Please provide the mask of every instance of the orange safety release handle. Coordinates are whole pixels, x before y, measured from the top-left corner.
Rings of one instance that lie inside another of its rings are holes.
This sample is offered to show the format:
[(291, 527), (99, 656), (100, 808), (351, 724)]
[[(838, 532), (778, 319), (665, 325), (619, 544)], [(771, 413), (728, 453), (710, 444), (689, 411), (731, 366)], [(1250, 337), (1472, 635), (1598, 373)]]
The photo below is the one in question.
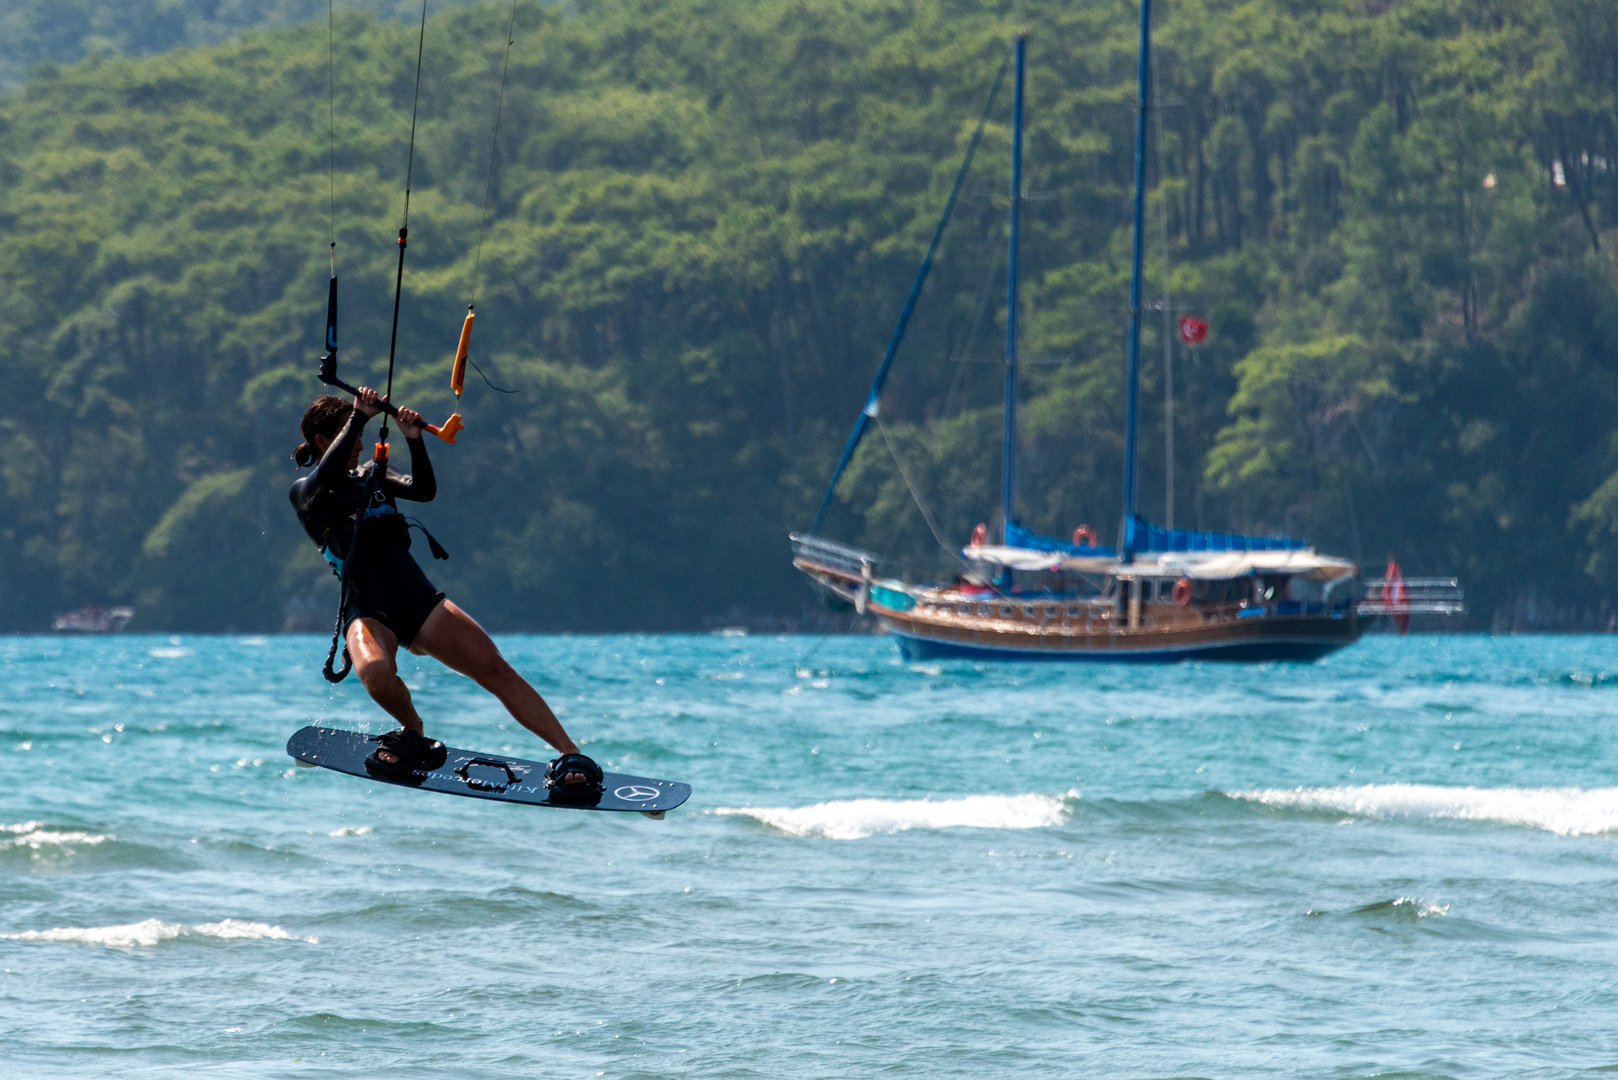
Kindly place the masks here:
[(446, 443), (454, 444), (456, 440), (456, 434), (465, 427), (459, 413), (455, 413), (441, 426), (436, 426), (429, 424), (423, 424), (424, 429), (436, 436)]
[(464, 376), (474, 318), (473, 306), (469, 304), (468, 311), (462, 327), (452, 369), (451, 386), (457, 398), (462, 394), (464, 386)]

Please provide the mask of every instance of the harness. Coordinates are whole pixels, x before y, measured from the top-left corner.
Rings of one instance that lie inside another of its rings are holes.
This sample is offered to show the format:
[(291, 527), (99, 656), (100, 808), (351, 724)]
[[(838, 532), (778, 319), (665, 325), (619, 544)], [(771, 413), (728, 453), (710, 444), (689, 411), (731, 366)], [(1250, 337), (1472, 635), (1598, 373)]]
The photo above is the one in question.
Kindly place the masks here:
[[(351, 548), (353, 547), (352, 538), (357, 532), (359, 522), (373, 518), (388, 515), (397, 515), (402, 517), (394, 506), (384, 503), (377, 506), (365, 508), (355, 521), (355, 533), (351, 535)], [(334, 575), (342, 577), (346, 559), (335, 551), (331, 541), (321, 547), (321, 553), (326, 562), (332, 567)], [(426, 532), (425, 527), (421, 531)]]
[[(322, 546), (321, 553), (340, 580), (340, 600), (333, 640), (321, 672), (328, 682), (335, 684), (346, 678), (353, 666), (345, 636), (355, 591), (352, 569), (359, 560), (361, 537), (366, 523), (371, 521), (396, 520), (402, 522), (407, 532), (409, 528), (419, 529), (427, 540), (434, 560), (448, 560), (448, 552), (418, 520), (402, 515), (395, 506), (384, 502), (373, 503), (374, 494), (380, 489), (381, 477), (385, 477), (387, 464), (387, 443), (378, 443), (362, 497), (361, 508), (354, 513), (350, 543), (346, 555), (338, 555), (330, 542)], [(339, 648), (343, 657), (340, 671), (334, 667)]]

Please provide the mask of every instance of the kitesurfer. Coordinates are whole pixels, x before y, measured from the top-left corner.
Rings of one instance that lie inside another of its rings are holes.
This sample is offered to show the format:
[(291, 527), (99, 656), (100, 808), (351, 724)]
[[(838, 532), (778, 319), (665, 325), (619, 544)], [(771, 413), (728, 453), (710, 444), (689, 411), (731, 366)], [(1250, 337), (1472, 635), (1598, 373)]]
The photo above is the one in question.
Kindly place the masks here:
[(422, 438), (422, 417), (412, 410), (399, 408), (396, 421), (410, 452), (411, 472), (407, 475), (388, 468), (363, 509), (372, 462), (360, 467), (361, 436), (367, 420), (381, 412), (383, 399), (371, 388), (360, 387), (353, 403), (326, 394), (307, 408), (301, 426), (304, 441), (293, 454), (298, 466), (315, 470), (293, 483), (289, 497), (307, 533), (337, 571), (353, 550), (358, 525), (363, 521), (363, 541), (351, 571), (343, 631), (355, 671), (371, 697), (402, 726), (382, 736), (367, 765), (379, 772), (398, 776), (444, 764), (444, 744), (427, 738), (408, 689), (397, 673), (396, 655), (401, 644), (417, 655), (428, 655), (470, 678), (497, 697), (518, 722), (562, 753), (551, 765), (546, 780), (567, 792), (599, 791), (603, 774), (596, 762), (581, 754), (543, 698), (506, 660), (481, 626), (433, 585), (410, 554), (409, 523), (399, 512), (396, 500), (432, 501), (437, 484)]

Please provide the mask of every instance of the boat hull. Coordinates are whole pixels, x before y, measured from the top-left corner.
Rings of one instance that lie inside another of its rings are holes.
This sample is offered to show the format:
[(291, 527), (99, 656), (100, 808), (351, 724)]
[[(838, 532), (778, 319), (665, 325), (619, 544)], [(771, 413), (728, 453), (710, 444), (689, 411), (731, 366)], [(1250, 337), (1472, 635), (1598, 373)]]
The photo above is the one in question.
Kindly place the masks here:
[(1244, 662), (1288, 661), (1313, 662), (1358, 640), (1367, 622), (1353, 617), (1305, 616), (1280, 616), (1185, 629), (1121, 631), (1117, 633), (1062, 636), (924, 625), (913, 620), (878, 614), (879, 621), (892, 633), (903, 655), (912, 659), (946, 658), (992, 660), (1164, 663), (1198, 660)]

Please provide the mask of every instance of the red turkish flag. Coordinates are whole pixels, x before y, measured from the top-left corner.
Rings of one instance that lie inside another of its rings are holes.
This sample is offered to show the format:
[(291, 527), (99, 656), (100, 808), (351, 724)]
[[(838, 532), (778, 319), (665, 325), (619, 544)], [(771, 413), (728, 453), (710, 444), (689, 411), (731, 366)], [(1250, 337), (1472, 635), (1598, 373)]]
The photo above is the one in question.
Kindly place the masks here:
[(1410, 622), (1409, 601), (1409, 593), (1399, 564), (1395, 558), (1390, 555), (1385, 573), (1384, 583), (1382, 587), (1382, 600), (1393, 608), (1393, 618), (1401, 637), (1408, 632)]
[(1179, 322), (1179, 331), (1182, 341), (1189, 344), (1200, 344), (1206, 339), (1209, 327), (1207, 321), (1191, 316), (1183, 316)]

